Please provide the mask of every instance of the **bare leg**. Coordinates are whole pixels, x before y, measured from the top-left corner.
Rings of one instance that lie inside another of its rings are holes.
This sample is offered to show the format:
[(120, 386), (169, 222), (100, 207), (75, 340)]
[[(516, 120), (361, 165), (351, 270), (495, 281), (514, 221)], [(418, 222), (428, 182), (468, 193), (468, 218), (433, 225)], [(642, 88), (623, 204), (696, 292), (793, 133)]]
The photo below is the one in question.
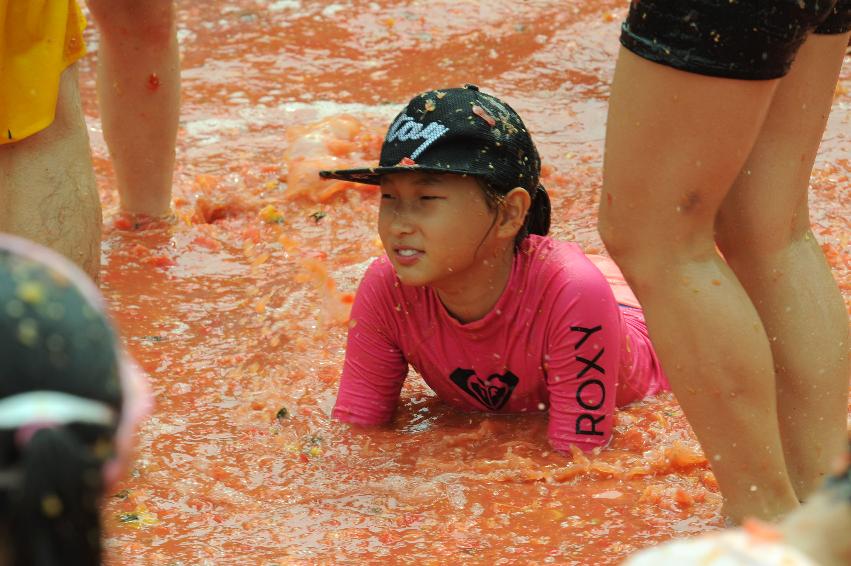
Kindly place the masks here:
[(736, 521), (749, 515), (768, 519), (783, 515), (799, 505), (786, 468), (777, 414), (774, 368), (768, 338), (755, 308), (736, 277), (714, 248), (714, 222), (718, 209), (742, 167), (759, 132), (778, 81), (749, 81), (715, 78), (683, 72), (645, 60), (621, 48), (610, 98), (599, 228), (604, 242), (644, 307), (651, 336), (674, 391), (709, 460), (725, 499), (725, 512)]
[(779, 424), (789, 473), (799, 498), (805, 498), (817, 488), (836, 456), (845, 450), (849, 379), (848, 318), (845, 306), (820, 248), (811, 231), (806, 197), (810, 174), (830, 109), (834, 90), (849, 35), (811, 35), (803, 45), (789, 74), (781, 80), (758, 138), (743, 169), (722, 206), (716, 225), (718, 243), (728, 262), (754, 302), (770, 339), (777, 379)]
[(122, 210), (157, 216), (168, 214), (170, 206), (179, 111), (180, 72), (173, 0), (87, 0), (101, 36), (101, 42), (98, 54), (98, 91), (104, 134), (114, 164)]
[(0, 147), (0, 232), (8, 232), (27, 238), (58, 251), (77, 263), (93, 278), (97, 278), (100, 258), (101, 209), (93, 171), (87, 132), (79, 96), (76, 64), (64, 70), (61, 78), (55, 120), (47, 129), (21, 141)]

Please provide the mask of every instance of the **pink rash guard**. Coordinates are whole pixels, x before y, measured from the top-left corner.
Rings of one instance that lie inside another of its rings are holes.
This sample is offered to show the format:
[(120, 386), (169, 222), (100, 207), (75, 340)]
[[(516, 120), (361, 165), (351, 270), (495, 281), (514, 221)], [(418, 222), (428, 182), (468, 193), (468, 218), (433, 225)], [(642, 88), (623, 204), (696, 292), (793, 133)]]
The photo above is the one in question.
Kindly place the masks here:
[(433, 288), (401, 285), (388, 258), (382, 256), (370, 265), (358, 289), (352, 312), (344, 367), (333, 417), (346, 422), (365, 425), (385, 424), (392, 418), (410, 363), (442, 400), (462, 410), (513, 413), (549, 410), (548, 436), (553, 447), (566, 452), (572, 443), (584, 450), (606, 445), (611, 437), (614, 408), (669, 388), (647, 334), (641, 309), (611, 260), (599, 257), (600, 269), (574, 244), (555, 241), (546, 237), (529, 236), (516, 254), (507, 287), (492, 310), (482, 319), (462, 325), (447, 312)]

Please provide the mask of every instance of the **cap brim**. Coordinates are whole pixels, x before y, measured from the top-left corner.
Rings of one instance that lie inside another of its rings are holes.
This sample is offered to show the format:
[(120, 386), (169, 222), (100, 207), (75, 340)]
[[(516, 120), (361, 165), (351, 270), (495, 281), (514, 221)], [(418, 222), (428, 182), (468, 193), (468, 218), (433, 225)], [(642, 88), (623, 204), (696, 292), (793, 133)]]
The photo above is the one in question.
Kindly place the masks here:
[(412, 172), (449, 173), (478, 176), (485, 174), (472, 171), (458, 169), (450, 167), (441, 167), (414, 165), (398, 165), (398, 166), (363, 168), (336, 170), (324, 170), (319, 172), (320, 177), (327, 179), (335, 179), (364, 184), (380, 185), (380, 180), (383, 175), (394, 173)]

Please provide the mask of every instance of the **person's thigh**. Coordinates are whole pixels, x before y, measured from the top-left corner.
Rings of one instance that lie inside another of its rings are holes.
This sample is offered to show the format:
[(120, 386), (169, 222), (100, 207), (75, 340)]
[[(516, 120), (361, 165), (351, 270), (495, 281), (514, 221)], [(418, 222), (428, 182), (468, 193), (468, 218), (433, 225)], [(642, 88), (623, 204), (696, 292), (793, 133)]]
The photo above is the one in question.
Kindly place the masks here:
[(99, 268), (101, 225), (101, 208), (92, 166), (88, 137), (79, 97), (76, 65), (72, 65), (62, 73), (55, 120), (48, 128), (17, 143), (0, 146), (0, 231), (16, 234), (55, 249), (82, 267), (90, 275), (96, 278)]
[(703, 76), (647, 61), (622, 47), (611, 91), (606, 138), (604, 176), (600, 208), (600, 230), (613, 256), (638, 250), (667, 257), (671, 254), (714, 254), (713, 224), (719, 207), (739, 172), (758, 134), (778, 81), (753, 81)]
[[(617, 251), (619, 244), (666, 250), (713, 253), (715, 214), (746, 160), (760, 132), (778, 80), (788, 72), (798, 50), (812, 30), (825, 21), (840, 18), (847, 0), (815, 2), (784, 0), (767, 3), (718, 0), (633, 0), (621, 36), (622, 45), (610, 96), (600, 229)], [(789, 122), (810, 120), (806, 112), (793, 117)]]
[(768, 254), (788, 246), (790, 241), (801, 239), (810, 227), (807, 194), (811, 172), (831, 108), (836, 83), (849, 39), (849, 33), (831, 35), (812, 34), (801, 48), (790, 73), (781, 80), (759, 135), (746, 162), (721, 208), (717, 224), (719, 244), (726, 254), (735, 254), (740, 250), (750, 254)]

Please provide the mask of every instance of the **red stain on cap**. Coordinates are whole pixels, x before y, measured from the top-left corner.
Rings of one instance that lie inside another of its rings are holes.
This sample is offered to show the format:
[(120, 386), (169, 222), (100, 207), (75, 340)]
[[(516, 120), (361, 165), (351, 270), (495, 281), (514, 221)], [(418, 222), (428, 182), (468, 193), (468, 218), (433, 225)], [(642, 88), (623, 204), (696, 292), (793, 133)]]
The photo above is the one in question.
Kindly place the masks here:
[(398, 164), (398, 166), (415, 166), (417, 165), (415, 161), (409, 157), (403, 157)]
[(487, 122), (490, 127), (494, 127), (497, 121), (483, 108), (475, 104), (472, 108), (472, 112)]

